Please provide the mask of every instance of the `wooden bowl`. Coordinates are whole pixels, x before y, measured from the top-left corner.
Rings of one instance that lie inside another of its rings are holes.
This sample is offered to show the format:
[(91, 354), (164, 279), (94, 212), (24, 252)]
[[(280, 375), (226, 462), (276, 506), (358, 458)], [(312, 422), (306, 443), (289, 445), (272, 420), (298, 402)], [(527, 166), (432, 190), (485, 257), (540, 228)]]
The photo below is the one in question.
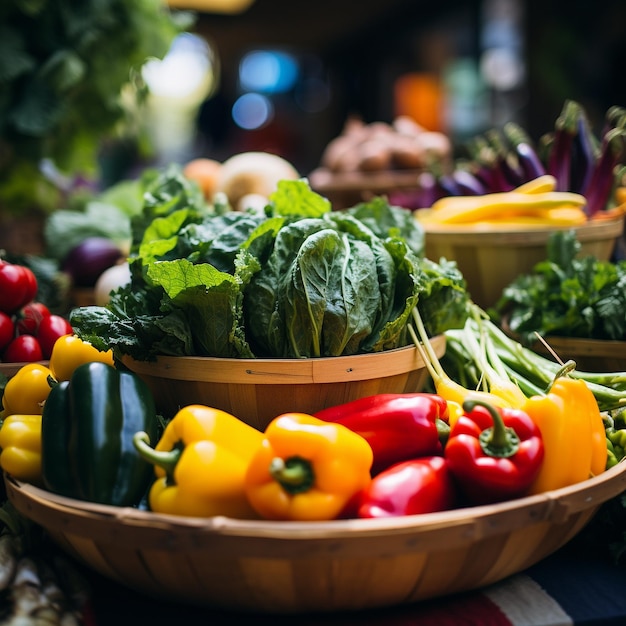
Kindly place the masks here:
[[(157, 408), (165, 417), (173, 416), (180, 407), (194, 403), (205, 404), (228, 412), (262, 431), (276, 415), (292, 411), (313, 413), (327, 407), (378, 393), (400, 393), (420, 391), (428, 376), (423, 360), (414, 345), (403, 348), (370, 354), (338, 357), (296, 359), (236, 359), (201, 357), (158, 357), (156, 361), (139, 361), (125, 356), (123, 363), (147, 383), (154, 395)], [(445, 353), (445, 337), (439, 336), (430, 341), (439, 357)]]
[(567, 543), (588, 523), (601, 504), (626, 490), (626, 463), (620, 463), (600, 475), (576, 485), (507, 502), (438, 513), (381, 519), (298, 522), (247, 521), (221, 517), (203, 519), (162, 515), (136, 509), (97, 505), (61, 497), (5, 476), (7, 496), (20, 513), (45, 528), (53, 540), (72, 557), (121, 584), (156, 598), (243, 612), (288, 613), (358, 610), (407, 604), (486, 586), (530, 567)]
[[(441, 257), (455, 261), (467, 282), (467, 288), (474, 302), (485, 309), (494, 305), (501, 296), (503, 289), (521, 274), (530, 273), (537, 263), (547, 258), (547, 241), (555, 228), (545, 229), (532, 228), (513, 230), (509, 227), (498, 228), (492, 225), (483, 227), (458, 225), (452, 226), (430, 224), (426, 221), (422, 223), (425, 231), (425, 255), (438, 263)], [(593, 221), (573, 229), (581, 246), (579, 256), (591, 255), (602, 261), (610, 260), (617, 238), (622, 235), (624, 228), (624, 215), (619, 218)]]

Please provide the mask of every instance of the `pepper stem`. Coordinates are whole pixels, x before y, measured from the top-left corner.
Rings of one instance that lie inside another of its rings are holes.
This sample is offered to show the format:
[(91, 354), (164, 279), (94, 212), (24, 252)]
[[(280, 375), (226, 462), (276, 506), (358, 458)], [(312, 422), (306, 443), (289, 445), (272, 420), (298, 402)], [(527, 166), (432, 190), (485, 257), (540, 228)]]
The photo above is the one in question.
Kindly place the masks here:
[(142, 458), (153, 465), (161, 468), (165, 471), (167, 484), (175, 484), (173, 474), (176, 466), (182, 454), (182, 446), (176, 446), (168, 451), (158, 451), (150, 446), (150, 439), (147, 433), (141, 431), (134, 434), (133, 439), (133, 443), (136, 449)]
[(519, 437), (513, 429), (505, 426), (501, 415), (497, 408), (487, 402), (480, 400), (466, 400), (463, 404), (464, 411), (471, 412), (477, 406), (483, 406), (490, 414), (493, 421), (493, 426), (482, 431), (479, 436), (479, 441), (482, 451), (488, 456), (502, 458), (510, 457), (516, 454), (519, 449), (520, 443)]
[(450, 432), (450, 425), (440, 418), (436, 418), (435, 422), (437, 430), (439, 440), (444, 447), (448, 440)]
[(315, 482), (315, 478), (311, 462), (299, 456), (294, 456), (286, 459), (279, 457), (273, 458), (270, 464), (269, 472), (273, 479), (277, 481), (288, 493), (293, 494), (303, 493), (310, 490)]

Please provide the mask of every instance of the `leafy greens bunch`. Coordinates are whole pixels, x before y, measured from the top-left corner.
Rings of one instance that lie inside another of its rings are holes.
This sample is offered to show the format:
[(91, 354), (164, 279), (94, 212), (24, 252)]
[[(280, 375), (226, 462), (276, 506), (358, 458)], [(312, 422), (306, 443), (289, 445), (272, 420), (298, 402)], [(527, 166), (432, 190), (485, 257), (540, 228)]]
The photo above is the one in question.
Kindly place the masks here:
[(580, 256), (581, 245), (576, 238), (574, 231), (566, 230), (552, 233), (547, 244), (547, 258), (534, 266), (532, 273), (520, 275), (506, 287), (493, 312), (494, 316), (501, 319), (507, 318), (509, 329), (518, 335), (521, 343), (530, 347), (536, 340), (536, 335), (607, 340), (624, 340), (626, 336), (626, 261), (611, 262), (598, 260), (594, 255)]
[(187, 355), (241, 358), (298, 358), (349, 355), (382, 351), (410, 344), (406, 326), (414, 306), (421, 307), (431, 335), (465, 323), (468, 297), (463, 278), (453, 262), (440, 265), (423, 258), (423, 231), (409, 211), (389, 205), (382, 197), (344, 211), (332, 211), (329, 201), (311, 190), (307, 180), (280, 181), (263, 214), (231, 211), (227, 203), (217, 199), (213, 205), (206, 206), (193, 183), (185, 180), (173, 165), (148, 183), (142, 215), (135, 217), (130, 284), (113, 292), (106, 307), (85, 307), (73, 310), (70, 320), (78, 335), (102, 348), (112, 348), (117, 357), (128, 355), (139, 360), (149, 360), (158, 355)]

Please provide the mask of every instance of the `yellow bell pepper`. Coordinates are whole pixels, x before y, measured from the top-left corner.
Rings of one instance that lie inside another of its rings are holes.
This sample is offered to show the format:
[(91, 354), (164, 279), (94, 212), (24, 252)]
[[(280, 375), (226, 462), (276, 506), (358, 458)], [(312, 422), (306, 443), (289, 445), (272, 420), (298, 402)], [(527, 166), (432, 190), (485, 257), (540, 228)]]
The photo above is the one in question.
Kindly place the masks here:
[(41, 451), (41, 427), (42, 419), (41, 415), (28, 415), (14, 414), (3, 420), (0, 430), (0, 467), (16, 479), (36, 484), (40, 484), (42, 474)]
[(585, 480), (605, 470), (608, 456), (604, 424), (595, 397), (584, 380), (558, 376), (554, 381), (547, 395), (529, 397), (524, 409), (539, 427), (544, 443), (544, 460), (538, 476), (530, 489), (531, 495), (572, 485)]
[(154, 465), (156, 478), (149, 491), (148, 500), (151, 511), (160, 513), (198, 517), (207, 517), (221, 515), (236, 518), (259, 518), (248, 503), (244, 488), (244, 481), (248, 464), (261, 443), (264, 434), (227, 412), (201, 405), (189, 405), (179, 410), (168, 424), (154, 449), (150, 448), (147, 434), (138, 432), (134, 438), (134, 443), (141, 456)]
[(14, 414), (42, 415), (43, 406), (51, 390), (51, 383), (49, 379), (53, 378), (51, 370), (45, 365), (37, 363), (28, 363), (20, 368), (14, 376), (10, 378), (6, 384), (2, 400), (4, 418)]
[(54, 378), (59, 382), (69, 380), (77, 367), (82, 364), (90, 362), (103, 362), (114, 367), (114, 362), (112, 350), (104, 351), (100, 351), (91, 344), (83, 340), (76, 335), (69, 334), (63, 336), (56, 340), (50, 357), (49, 366)]
[(360, 435), (340, 424), (326, 422), (310, 415), (299, 413), (287, 413), (274, 418), (266, 428), (263, 441), (248, 467), (245, 484), (247, 497), (253, 508), (265, 519), (316, 521), (335, 519), (341, 515), (354, 497), (370, 484), (371, 478), (370, 470), (373, 462), (373, 454), (370, 444)]

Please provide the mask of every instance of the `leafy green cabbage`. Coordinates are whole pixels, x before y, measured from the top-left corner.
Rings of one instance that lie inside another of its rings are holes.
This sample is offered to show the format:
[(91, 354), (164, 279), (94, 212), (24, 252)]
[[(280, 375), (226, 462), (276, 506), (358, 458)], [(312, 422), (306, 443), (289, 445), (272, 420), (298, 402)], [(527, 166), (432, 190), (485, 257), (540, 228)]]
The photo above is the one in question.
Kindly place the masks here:
[[(329, 201), (311, 190), (306, 179), (280, 182), (263, 215), (214, 208), (203, 212), (180, 198), (188, 192), (171, 167), (147, 188), (145, 214), (138, 220), (146, 225), (141, 233), (136, 227), (131, 262), (132, 283), (114, 292), (107, 307), (85, 307), (73, 310), (70, 320), (78, 335), (102, 348), (112, 348), (117, 356), (128, 355), (145, 361), (160, 354), (252, 358), (303, 358), (359, 354), (398, 348), (411, 342), (406, 326), (415, 305), (423, 309), (428, 331), (435, 335), (465, 323), (468, 297), (462, 275), (453, 263), (440, 265), (423, 258), (423, 232), (410, 213), (379, 198), (343, 211), (333, 211)], [(154, 189), (169, 189), (168, 194), (154, 194)]]

